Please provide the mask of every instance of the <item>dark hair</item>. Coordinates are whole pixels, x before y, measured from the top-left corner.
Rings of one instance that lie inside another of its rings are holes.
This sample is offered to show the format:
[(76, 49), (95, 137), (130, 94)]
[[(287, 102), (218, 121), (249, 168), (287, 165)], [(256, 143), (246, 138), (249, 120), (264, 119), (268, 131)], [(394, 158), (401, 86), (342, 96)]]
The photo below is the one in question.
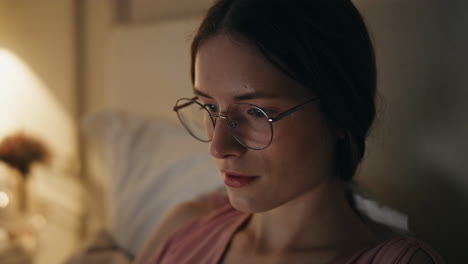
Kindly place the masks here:
[(345, 137), (337, 142), (335, 154), (340, 177), (343, 181), (350, 181), (365, 152), (365, 140), (375, 116), (376, 70), (374, 51), (363, 19), (350, 0), (219, 0), (209, 10), (193, 40), (191, 52), (192, 59), (191, 68), (192, 82), (194, 82), (195, 60), (197, 51), (203, 41), (218, 34), (225, 33), (251, 44), (259, 50), (271, 63), (285, 74), (313, 91), (320, 99), (320, 109), (327, 120), (335, 127), (344, 132)]

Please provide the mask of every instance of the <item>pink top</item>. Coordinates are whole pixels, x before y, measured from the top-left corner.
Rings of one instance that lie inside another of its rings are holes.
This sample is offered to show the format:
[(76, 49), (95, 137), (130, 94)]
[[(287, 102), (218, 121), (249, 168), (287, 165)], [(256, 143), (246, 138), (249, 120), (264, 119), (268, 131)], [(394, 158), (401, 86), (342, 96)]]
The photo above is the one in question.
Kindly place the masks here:
[[(219, 208), (207, 217), (195, 220), (180, 229), (168, 239), (154, 257), (149, 263), (154, 264), (172, 264), (176, 263), (180, 264), (189, 263), (218, 264), (222, 259), (223, 255), (236, 231), (245, 223), (249, 220), (251, 215), (237, 211), (230, 204)], [(434, 263), (438, 264), (445, 263), (436, 251), (423, 242), (411, 237), (401, 237), (396, 239), (387, 240), (375, 246), (367, 248), (348, 256), (335, 259), (331, 264), (407, 264), (416, 251), (423, 251), (433, 258)]]

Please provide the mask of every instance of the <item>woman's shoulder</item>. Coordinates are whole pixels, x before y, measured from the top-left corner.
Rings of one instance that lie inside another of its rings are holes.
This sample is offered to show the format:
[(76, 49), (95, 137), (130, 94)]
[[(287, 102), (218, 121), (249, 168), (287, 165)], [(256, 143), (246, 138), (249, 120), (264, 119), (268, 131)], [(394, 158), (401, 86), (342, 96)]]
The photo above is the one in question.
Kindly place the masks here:
[(444, 264), (445, 262), (441, 256), (428, 244), (416, 238), (407, 236), (408, 237), (399, 237), (383, 241), (374, 246), (369, 247), (345, 258), (341, 258), (336, 264), (388, 264), (392, 263), (405, 264)]
[[(234, 227), (249, 215), (238, 211), (233, 208), (225, 197), (214, 194), (209, 196), (207, 200), (199, 200), (192, 202), (181, 204), (171, 212), (164, 223), (157, 229), (164, 230), (164, 235), (157, 231), (154, 236), (157, 240), (157, 243), (149, 241), (147, 247), (140, 255), (136, 263), (184, 263), (180, 258), (187, 254), (177, 254), (177, 252), (185, 252), (189, 250), (194, 253), (199, 252), (204, 252), (204, 257), (215, 257), (218, 251), (222, 251), (223, 247)], [(200, 202), (203, 206), (200, 209)]]
[(205, 204), (194, 201), (188, 201), (178, 205), (173, 208), (165, 215), (143, 247), (134, 260), (133, 264), (147, 263), (149, 258), (151, 258), (154, 254), (164, 243), (168, 238), (172, 236), (181, 228), (192, 223), (192, 222), (209, 214), (211, 210)]
[(217, 208), (207, 215), (197, 219), (185, 225), (176, 231), (165, 243), (160, 249), (156, 255), (152, 263), (215, 263), (220, 259), (230, 240), (232, 235), (241, 224), (247, 219), (249, 215), (235, 210), (230, 204), (226, 204)]

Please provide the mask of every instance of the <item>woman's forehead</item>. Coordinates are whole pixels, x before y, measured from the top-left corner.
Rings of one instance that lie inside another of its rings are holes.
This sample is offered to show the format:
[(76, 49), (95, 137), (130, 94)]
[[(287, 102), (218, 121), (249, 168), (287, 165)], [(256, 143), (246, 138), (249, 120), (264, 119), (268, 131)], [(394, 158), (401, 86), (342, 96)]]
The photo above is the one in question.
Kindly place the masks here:
[(299, 97), (311, 95), (309, 91), (300, 84), (287, 76), (269, 62), (256, 48), (244, 41), (237, 40), (229, 35), (221, 34), (210, 38), (203, 42), (197, 53), (195, 63), (195, 75), (194, 86), (196, 90), (201, 91), (207, 94), (220, 94), (234, 97), (243, 94), (259, 94), (268, 95), (271, 97)]

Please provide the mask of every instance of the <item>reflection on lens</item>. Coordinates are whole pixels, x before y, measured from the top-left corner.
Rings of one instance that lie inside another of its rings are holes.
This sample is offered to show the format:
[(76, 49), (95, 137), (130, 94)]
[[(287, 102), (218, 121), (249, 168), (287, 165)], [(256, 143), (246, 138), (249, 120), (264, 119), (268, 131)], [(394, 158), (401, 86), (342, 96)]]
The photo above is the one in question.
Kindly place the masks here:
[(228, 119), (227, 121), (233, 135), (239, 142), (248, 147), (254, 149), (262, 149), (268, 146), (272, 139), (272, 127), (265, 112), (262, 109), (250, 104), (235, 104), (229, 107), (227, 115)]
[(181, 122), (186, 129), (191, 135), (200, 140), (206, 142), (210, 141), (210, 137), (207, 133), (207, 129), (210, 125), (212, 128), (211, 120), (208, 113), (201, 104), (193, 100), (187, 99), (180, 99), (177, 103), (177, 107), (181, 107), (177, 111), (178, 116)]

